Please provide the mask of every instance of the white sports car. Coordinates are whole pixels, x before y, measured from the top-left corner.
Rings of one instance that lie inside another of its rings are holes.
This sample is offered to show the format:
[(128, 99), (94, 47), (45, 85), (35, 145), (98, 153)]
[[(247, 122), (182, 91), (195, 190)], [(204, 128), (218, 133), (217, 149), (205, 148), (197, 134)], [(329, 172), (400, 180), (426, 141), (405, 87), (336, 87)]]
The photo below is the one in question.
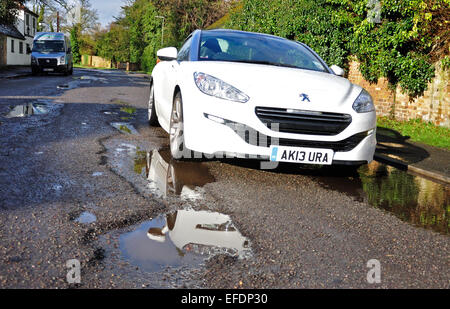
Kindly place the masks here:
[(222, 29), (205, 31), (197, 30), (188, 37), (179, 51), (173, 47), (164, 48), (157, 52), (159, 63), (153, 68), (148, 106), (149, 125), (159, 125), (170, 134), (170, 148), (174, 159), (190, 158), (193, 152), (209, 156), (241, 156), (279, 161), (326, 165), (333, 164), (361, 165), (372, 161), (376, 145), (376, 116), (374, 104), (368, 92), (343, 77), (343, 70), (336, 66), (329, 67), (314, 51), (304, 44), (271, 35)]

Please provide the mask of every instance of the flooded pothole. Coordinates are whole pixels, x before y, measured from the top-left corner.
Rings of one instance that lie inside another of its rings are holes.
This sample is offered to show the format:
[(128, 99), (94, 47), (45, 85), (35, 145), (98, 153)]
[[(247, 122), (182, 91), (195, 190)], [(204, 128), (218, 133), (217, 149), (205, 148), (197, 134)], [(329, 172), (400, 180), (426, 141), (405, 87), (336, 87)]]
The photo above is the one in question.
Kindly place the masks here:
[(43, 115), (47, 114), (51, 111), (51, 107), (49, 103), (39, 102), (35, 102), (37, 103), (29, 103), (15, 106), (4, 116), (7, 118), (17, 118), (26, 117), (34, 115)]
[(148, 187), (156, 191), (159, 195), (164, 197), (173, 196), (181, 197), (183, 199), (195, 200), (203, 198), (201, 188), (208, 183), (211, 183), (215, 181), (214, 177), (210, 174), (208, 167), (202, 163), (181, 161), (174, 160), (170, 154), (170, 150), (166, 148), (167, 149), (155, 150), (151, 152), (137, 151), (134, 160), (134, 172), (143, 176), (148, 180)]
[(123, 133), (136, 135), (140, 135), (139, 134), (135, 128), (134, 127), (134, 126), (129, 123), (123, 122), (115, 122), (111, 123), (111, 127), (112, 126), (118, 130)]
[(111, 140), (103, 144), (107, 150), (108, 163), (112, 171), (122, 177), (132, 185), (142, 195), (165, 200), (165, 202), (187, 205), (191, 205), (191, 202), (197, 203), (198, 201), (207, 202), (208, 196), (204, 187), (209, 183), (215, 182), (215, 179), (209, 170), (208, 164), (200, 162), (174, 160), (171, 156), (169, 148), (155, 149), (149, 152), (142, 149), (154, 148), (155, 146), (151, 144), (142, 144), (136, 145), (132, 142), (127, 142), (123, 140)]
[(89, 212), (85, 211), (86, 212), (82, 212), (79, 217), (74, 220), (75, 221), (82, 224), (89, 224), (95, 222), (97, 219), (95, 215)]
[(126, 113), (130, 115), (134, 115), (136, 112), (136, 108), (130, 107), (122, 107), (121, 106), (120, 111)]
[(430, 229), (443, 234), (450, 234), (450, 186), (434, 182), (419, 176), (413, 175), (390, 166), (374, 161), (370, 164), (362, 167), (358, 170), (358, 174), (353, 177), (319, 177), (319, 183), (325, 187), (345, 193), (353, 197), (359, 201), (366, 201), (371, 205), (377, 208), (382, 209), (391, 213), (402, 220), (423, 228)]
[(85, 81), (98, 81), (104, 83), (108, 82), (107, 81), (107, 79), (102, 77), (92, 76), (82, 76), (81, 75), (80, 80)]
[(150, 272), (160, 271), (167, 267), (198, 266), (211, 257), (218, 254), (225, 254), (242, 259), (249, 258), (252, 254), (249, 241), (236, 228), (228, 215), (215, 212), (188, 210), (179, 210), (172, 213), (161, 215), (152, 220), (143, 223), (134, 231), (123, 234), (119, 237), (119, 247), (123, 258), (132, 264)]
[(80, 87), (80, 86), (88, 84), (92, 82), (90, 80), (86, 80), (76, 79), (77, 80), (70, 81), (66, 84), (61, 84), (56, 87), (58, 89), (65, 90), (69, 90)]

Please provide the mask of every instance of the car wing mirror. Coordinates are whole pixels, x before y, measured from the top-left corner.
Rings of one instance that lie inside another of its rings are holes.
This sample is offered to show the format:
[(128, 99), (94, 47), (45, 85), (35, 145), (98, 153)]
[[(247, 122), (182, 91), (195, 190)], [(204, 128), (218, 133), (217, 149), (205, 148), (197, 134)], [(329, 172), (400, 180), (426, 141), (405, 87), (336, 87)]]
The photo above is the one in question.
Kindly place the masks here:
[(343, 77), (345, 72), (342, 68), (336, 65), (332, 65), (330, 68), (334, 73), (335, 74), (338, 76), (339, 76)]
[(167, 61), (176, 60), (177, 58), (177, 49), (174, 47), (166, 47), (168, 48), (164, 48), (157, 51), (157, 57), (162, 61)]

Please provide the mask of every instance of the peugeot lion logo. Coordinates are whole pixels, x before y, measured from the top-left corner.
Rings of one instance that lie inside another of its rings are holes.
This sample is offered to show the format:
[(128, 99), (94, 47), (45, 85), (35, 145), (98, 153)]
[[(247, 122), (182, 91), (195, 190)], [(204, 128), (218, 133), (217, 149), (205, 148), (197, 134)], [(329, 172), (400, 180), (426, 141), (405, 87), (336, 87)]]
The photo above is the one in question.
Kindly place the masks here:
[(299, 95), (301, 96), (300, 97), (302, 98), (302, 102), (306, 101), (309, 102), (310, 102), (309, 96), (307, 94), (303, 93)]

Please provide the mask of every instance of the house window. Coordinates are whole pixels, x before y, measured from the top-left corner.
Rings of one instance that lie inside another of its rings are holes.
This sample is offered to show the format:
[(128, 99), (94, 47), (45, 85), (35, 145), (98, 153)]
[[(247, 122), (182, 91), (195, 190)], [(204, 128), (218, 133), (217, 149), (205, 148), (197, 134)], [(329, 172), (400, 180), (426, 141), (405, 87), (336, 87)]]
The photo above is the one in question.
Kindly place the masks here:
[(30, 49), (30, 46), (27, 42), (26, 47), (26, 52), (28, 53)]
[(30, 24), (29, 19), (30, 15), (26, 14), (26, 34), (29, 35), (30, 33)]
[(11, 53), (14, 53), (14, 47), (15, 43), (14, 40), (11, 39)]
[(23, 54), (23, 42), (19, 42), (19, 53), (22, 54)]

